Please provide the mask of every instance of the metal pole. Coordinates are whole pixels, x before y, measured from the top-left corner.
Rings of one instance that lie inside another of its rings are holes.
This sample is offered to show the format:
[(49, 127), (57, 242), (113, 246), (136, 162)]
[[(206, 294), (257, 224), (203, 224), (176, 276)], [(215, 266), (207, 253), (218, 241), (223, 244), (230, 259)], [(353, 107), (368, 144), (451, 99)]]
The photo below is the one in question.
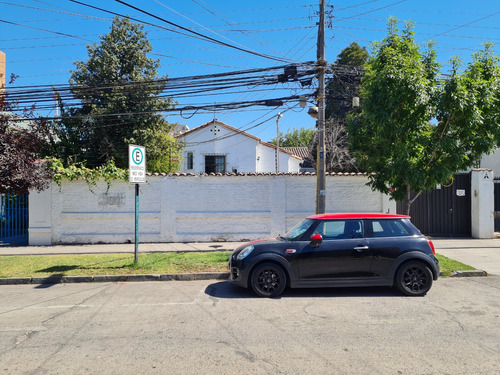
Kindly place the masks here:
[(276, 158), (276, 173), (279, 173), (279, 149), (280, 143), (279, 124), (279, 120), (282, 116), (281, 112), (277, 114), (276, 123), (277, 135)]
[(316, 212), (319, 214), (325, 213), (326, 191), (325, 164), (325, 71), (326, 67), (325, 54), (325, 0), (320, 0), (320, 15), (318, 35), (317, 56), (319, 88), (318, 91), (318, 143), (317, 168), (317, 203)]
[(138, 264), (138, 251), (139, 231), (139, 184), (135, 184), (135, 241), (134, 264)]

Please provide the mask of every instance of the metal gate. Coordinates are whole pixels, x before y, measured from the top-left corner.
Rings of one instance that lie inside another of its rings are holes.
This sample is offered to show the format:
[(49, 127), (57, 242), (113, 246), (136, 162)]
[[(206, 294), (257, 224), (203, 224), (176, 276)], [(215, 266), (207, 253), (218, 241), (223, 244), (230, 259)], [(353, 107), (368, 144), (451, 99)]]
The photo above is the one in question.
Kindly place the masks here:
[(494, 218), (494, 228), (495, 232), (500, 232), (500, 178), (496, 177), (494, 180)]
[[(420, 195), (412, 205), (410, 209), (411, 220), (420, 231), (426, 235), (450, 237), (471, 237), (471, 181), (470, 174), (455, 174), (449, 184), (440, 186), (433, 190)], [(404, 202), (397, 202), (397, 213), (405, 213)]]
[(0, 194), (0, 245), (22, 245), (28, 243), (28, 229), (29, 225), (28, 214), (29, 211), (28, 206), (28, 194), (20, 195), (8, 194)]

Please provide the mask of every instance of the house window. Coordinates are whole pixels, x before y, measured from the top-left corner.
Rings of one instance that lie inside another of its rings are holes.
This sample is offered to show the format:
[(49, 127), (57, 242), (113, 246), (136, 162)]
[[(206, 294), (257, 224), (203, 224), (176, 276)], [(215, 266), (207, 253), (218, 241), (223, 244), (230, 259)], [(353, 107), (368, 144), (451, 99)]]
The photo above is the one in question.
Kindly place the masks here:
[(188, 152), (187, 155), (187, 168), (188, 170), (192, 170), (193, 168), (193, 154), (192, 152)]
[(225, 173), (225, 155), (205, 155), (205, 173)]

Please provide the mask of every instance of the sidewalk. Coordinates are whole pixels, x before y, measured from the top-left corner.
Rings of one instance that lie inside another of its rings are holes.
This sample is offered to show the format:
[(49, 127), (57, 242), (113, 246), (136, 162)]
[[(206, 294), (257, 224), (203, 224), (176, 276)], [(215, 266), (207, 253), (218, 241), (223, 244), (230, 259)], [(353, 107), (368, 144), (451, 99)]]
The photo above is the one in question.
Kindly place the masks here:
[[(432, 238), (437, 253), (469, 265), (493, 275), (500, 275), (500, 239), (442, 238)], [(39, 255), (72, 254), (134, 253), (135, 244), (86, 244), (83, 245), (26, 246), (14, 247), (0, 247), (0, 256), (15, 255)], [(188, 252), (211, 251), (231, 251), (245, 242), (202, 242), (198, 243), (139, 243), (139, 253), (162, 252)]]
[(496, 239), (448, 238), (432, 238), (437, 253), (452, 259), (474, 267), (479, 270), (485, 271), (489, 274), (496, 275), (500, 275), (500, 239)]
[[(135, 244), (125, 244), (91, 244), (69, 245), (37, 246), (20, 246), (6, 247), (0, 246), (0, 256), (15, 255), (44, 255), (67, 254), (94, 254), (117, 253), (134, 253), (135, 249)], [(139, 253), (166, 252), (189, 252), (212, 251), (231, 251), (244, 242), (202, 242), (198, 243), (139, 243)]]

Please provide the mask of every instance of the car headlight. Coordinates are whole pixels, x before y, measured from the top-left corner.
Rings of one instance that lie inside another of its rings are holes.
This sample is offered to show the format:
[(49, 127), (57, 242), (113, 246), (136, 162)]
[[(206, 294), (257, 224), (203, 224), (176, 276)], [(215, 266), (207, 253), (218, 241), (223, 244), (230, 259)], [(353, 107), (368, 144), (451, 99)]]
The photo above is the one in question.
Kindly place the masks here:
[(240, 261), (244, 259), (254, 250), (254, 246), (252, 245), (248, 245), (250, 246), (246, 246), (243, 250), (239, 252), (236, 259)]

